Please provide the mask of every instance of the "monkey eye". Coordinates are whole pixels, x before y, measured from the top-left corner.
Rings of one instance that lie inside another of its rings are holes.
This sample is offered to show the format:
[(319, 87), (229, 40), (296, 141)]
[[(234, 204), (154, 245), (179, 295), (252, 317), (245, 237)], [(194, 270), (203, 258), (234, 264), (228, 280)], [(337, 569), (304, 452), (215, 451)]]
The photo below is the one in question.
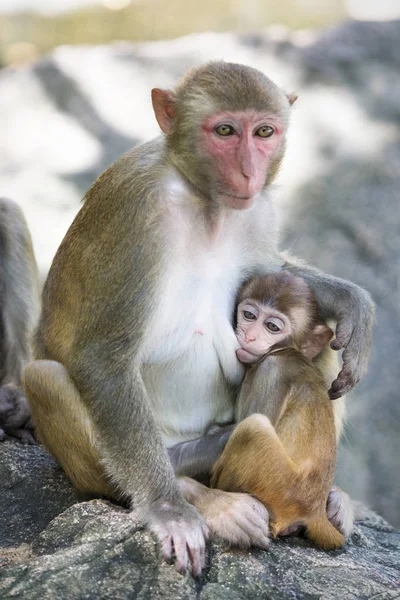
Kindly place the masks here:
[(270, 321), (268, 322), (267, 322), (266, 326), (268, 330), (274, 333), (281, 331), (281, 329), (274, 323)]
[(235, 129), (231, 126), (227, 124), (222, 124), (216, 127), (215, 127), (214, 131), (220, 136), (226, 137), (227, 136), (234, 135), (235, 133)]
[(244, 309), (243, 314), (246, 320), (255, 320), (256, 318), (256, 317), (251, 311), (245, 310)]
[(274, 129), (270, 126), (265, 125), (257, 129), (255, 133), (256, 133), (257, 136), (265, 138), (272, 136), (274, 133)]

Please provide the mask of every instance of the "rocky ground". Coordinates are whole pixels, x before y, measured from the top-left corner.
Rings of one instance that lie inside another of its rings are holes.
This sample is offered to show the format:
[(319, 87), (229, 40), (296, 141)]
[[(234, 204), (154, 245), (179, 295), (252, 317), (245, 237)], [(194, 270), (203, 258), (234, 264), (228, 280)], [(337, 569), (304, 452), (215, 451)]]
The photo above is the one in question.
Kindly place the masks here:
[(214, 540), (209, 546), (207, 567), (201, 580), (196, 582), (190, 575), (184, 577), (177, 573), (174, 566), (162, 562), (155, 541), (124, 509), (100, 500), (79, 503), (68, 481), (54, 461), (39, 446), (26, 446), (5, 441), (0, 448), (0, 599), (54, 600), (58, 599), (79, 600), (159, 599), (184, 600), (257, 600), (309, 600), (392, 599), (400, 597), (400, 533), (371, 511), (359, 509), (359, 519), (351, 538), (342, 550), (327, 553), (314, 548), (306, 540), (294, 538), (273, 541), (269, 550), (248, 552), (230, 551)]

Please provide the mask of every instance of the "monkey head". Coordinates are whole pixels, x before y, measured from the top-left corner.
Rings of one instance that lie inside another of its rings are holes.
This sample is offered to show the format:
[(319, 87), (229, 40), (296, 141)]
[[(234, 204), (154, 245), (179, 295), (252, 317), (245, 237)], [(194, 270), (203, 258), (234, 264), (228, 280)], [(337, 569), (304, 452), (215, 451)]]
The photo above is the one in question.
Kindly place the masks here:
[(237, 351), (237, 358), (244, 363), (253, 363), (275, 348), (290, 347), (298, 349), (310, 360), (316, 357), (331, 339), (333, 334), (330, 328), (319, 319), (315, 299), (309, 287), (304, 280), (287, 272), (282, 272), (265, 276), (256, 276), (252, 278), (240, 289), (238, 297), (236, 334), (241, 347)]
[(275, 177), (284, 153), (286, 131), (288, 123), (290, 106), (297, 98), (293, 95), (288, 96), (260, 71), (238, 64), (219, 62), (212, 62), (201, 67), (193, 69), (180, 81), (174, 91), (152, 90), (153, 106), (156, 118), (167, 139), (167, 151), (173, 164), (197, 190), (214, 203), (236, 209), (245, 209), (250, 207), (257, 196)]

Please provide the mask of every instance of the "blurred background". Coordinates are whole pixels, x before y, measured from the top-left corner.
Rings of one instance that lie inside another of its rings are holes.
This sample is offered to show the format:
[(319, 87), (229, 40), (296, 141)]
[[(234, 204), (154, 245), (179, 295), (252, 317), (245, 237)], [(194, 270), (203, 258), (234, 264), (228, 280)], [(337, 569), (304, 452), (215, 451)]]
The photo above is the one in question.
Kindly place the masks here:
[(400, 297), (400, 0), (201, 0), (0, 0), (0, 195), (12, 198), (22, 206), (31, 230), (43, 280), (55, 252), (76, 213), (84, 193), (99, 174), (121, 153), (159, 133), (150, 105), (150, 88), (171, 86), (188, 67), (212, 59), (232, 60), (259, 68), (287, 91), (295, 91), (300, 96), (294, 107), (286, 157), (276, 188), (276, 203), (282, 227), (282, 246), (329, 273), (352, 280), (370, 291), (377, 304), (377, 321), (369, 373), (348, 399), (349, 420), (340, 450), (337, 480), (345, 490), (385, 516), (393, 524), (400, 525), (399, 437)]
[(101, 44), (121, 40), (139, 41), (171, 39), (194, 32), (212, 31), (217, 32), (235, 31), (240, 32), (254, 32), (274, 24), (278, 24), (293, 31), (326, 26), (339, 23), (348, 18), (368, 20), (386, 20), (400, 17), (400, 2), (396, 0), (283, 0), (276, 2), (269, 0), (203, 0), (199, 2), (192, 0), (0, 0), (0, 56), (3, 64), (19, 64), (64, 44)]

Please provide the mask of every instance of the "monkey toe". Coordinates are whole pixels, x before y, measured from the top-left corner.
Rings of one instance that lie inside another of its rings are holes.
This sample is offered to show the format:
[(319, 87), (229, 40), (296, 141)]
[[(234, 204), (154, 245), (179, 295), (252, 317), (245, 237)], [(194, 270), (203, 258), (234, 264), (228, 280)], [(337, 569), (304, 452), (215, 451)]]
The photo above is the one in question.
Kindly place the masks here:
[(346, 537), (350, 535), (354, 525), (354, 513), (353, 504), (348, 494), (336, 487), (333, 487), (329, 492), (327, 504), (327, 518), (336, 529)]
[(215, 497), (213, 502), (202, 510), (202, 512), (212, 533), (227, 542), (232, 546), (247, 549), (251, 547), (267, 548), (269, 545), (269, 532), (268, 525), (269, 517), (267, 509), (257, 500), (248, 494), (226, 492), (219, 490), (215, 490)]
[(36, 445), (37, 443), (33, 435), (32, 431), (31, 431), (27, 429), (23, 429), (17, 428), (19, 429), (8, 430), (8, 435), (19, 440), (22, 444), (27, 445)]

